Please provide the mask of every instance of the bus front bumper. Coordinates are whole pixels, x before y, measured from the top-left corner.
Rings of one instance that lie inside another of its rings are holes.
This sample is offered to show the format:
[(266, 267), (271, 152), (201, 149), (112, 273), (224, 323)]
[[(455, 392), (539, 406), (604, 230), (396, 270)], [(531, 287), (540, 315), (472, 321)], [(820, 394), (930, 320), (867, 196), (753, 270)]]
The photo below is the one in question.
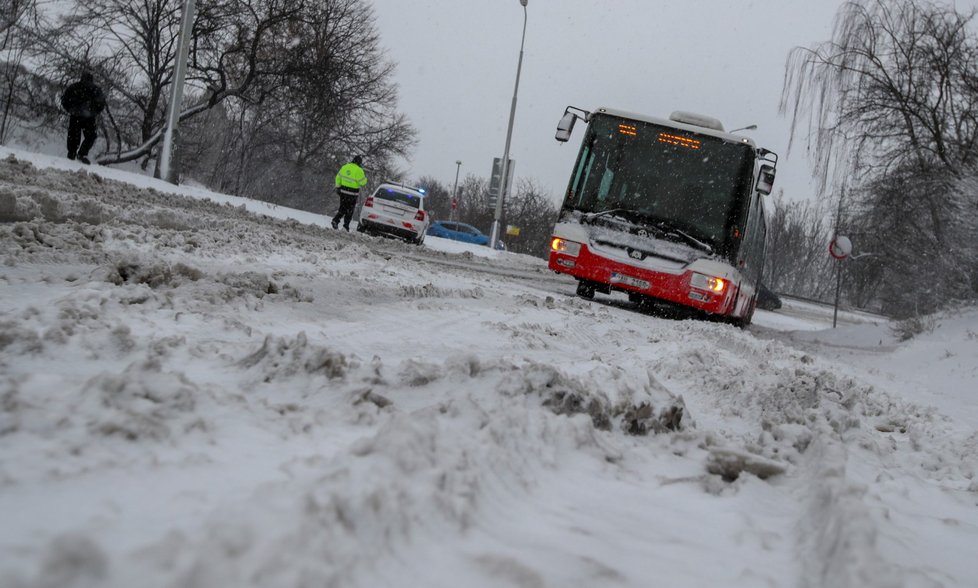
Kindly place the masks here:
[(549, 257), (548, 267), (555, 272), (564, 273), (607, 289), (640, 294), (651, 298), (685, 306), (713, 314), (729, 315), (733, 312), (737, 296), (737, 285), (726, 281), (721, 292), (693, 287), (691, 283), (696, 273), (694, 269), (684, 269), (677, 273), (655, 271), (620, 262), (592, 253), (586, 244), (581, 244), (579, 254), (573, 255), (551, 250)]

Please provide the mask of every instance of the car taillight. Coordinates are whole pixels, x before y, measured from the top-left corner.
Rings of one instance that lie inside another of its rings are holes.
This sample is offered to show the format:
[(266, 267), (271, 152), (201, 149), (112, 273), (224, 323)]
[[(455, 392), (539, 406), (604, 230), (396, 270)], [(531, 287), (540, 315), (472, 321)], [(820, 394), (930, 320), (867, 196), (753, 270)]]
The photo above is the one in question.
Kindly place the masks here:
[(415, 218), (415, 220), (420, 221), (424, 221), (425, 219), (425, 212), (421, 210), (420, 210), (416, 213)]
[(374, 199), (372, 195), (365, 200), (363, 207), (373, 207), (373, 203)]

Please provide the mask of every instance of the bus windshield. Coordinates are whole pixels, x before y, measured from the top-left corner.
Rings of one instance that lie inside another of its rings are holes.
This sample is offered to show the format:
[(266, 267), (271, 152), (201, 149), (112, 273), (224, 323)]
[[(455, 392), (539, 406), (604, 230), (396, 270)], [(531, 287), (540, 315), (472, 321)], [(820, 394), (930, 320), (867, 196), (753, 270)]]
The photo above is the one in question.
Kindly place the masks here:
[(747, 205), (754, 172), (754, 151), (749, 145), (728, 142), (716, 137), (628, 119), (596, 114), (591, 120), (564, 206), (588, 213), (627, 211), (633, 213), (630, 217), (669, 225), (713, 246), (717, 250), (727, 250), (728, 239)]

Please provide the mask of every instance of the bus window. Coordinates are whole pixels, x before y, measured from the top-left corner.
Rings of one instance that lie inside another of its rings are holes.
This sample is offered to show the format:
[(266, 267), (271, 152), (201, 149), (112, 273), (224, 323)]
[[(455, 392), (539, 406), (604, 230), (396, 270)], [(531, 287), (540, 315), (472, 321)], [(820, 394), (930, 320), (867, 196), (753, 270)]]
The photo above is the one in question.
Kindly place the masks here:
[(607, 199), (613, 183), (615, 175), (614, 171), (610, 167), (606, 166), (598, 188), (597, 198), (599, 202), (605, 202)]

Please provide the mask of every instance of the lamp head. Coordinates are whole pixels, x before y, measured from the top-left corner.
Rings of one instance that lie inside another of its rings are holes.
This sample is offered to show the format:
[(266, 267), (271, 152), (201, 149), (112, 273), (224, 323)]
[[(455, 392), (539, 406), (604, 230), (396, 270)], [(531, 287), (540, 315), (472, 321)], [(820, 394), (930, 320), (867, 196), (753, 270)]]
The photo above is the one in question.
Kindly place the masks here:
[(728, 131), (728, 133), (732, 133), (742, 131), (748, 131), (757, 130), (758, 126), (759, 125), (753, 124), (748, 126), (747, 126)]
[(521, 5), (524, 7), (526, 7), (528, 3), (528, 0), (520, 0)]

